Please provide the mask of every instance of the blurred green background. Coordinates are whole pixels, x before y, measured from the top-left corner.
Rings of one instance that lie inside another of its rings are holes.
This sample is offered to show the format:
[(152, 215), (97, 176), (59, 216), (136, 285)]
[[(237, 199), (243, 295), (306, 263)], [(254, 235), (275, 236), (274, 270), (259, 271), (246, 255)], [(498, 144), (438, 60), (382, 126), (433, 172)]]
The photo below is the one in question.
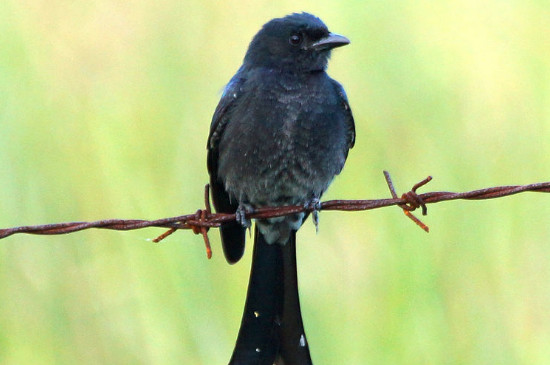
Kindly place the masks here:
[[(334, 52), (328, 72), (345, 86), (356, 118), (357, 142), (341, 175), (324, 198), (370, 199), (389, 197), (381, 170), (389, 169), (400, 194), (429, 174), (435, 178), (423, 191), (462, 191), (497, 185), (550, 181), (550, 4), (546, 1), (527, 0), (375, 1), (227, 1), (73, 1), (3, 0), (0, 6), (0, 227), (110, 218), (154, 219), (193, 212), (202, 206), (203, 185), (207, 182), (205, 145), (211, 117), (224, 85), (238, 68), (250, 39), (266, 20), (296, 11), (309, 11), (321, 17), (332, 31), (348, 36), (353, 44)], [(485, 202), (454, 201), (431, 206), (424, 220), (432, 229), (428, 235), (413, 225), (396, 207), (359, 213), (322, 212), (319, 235), (309, 221), (301, 231), (298, 256), (303, 315), (315, 364), (550, 364), (550, 196), (530, 193)], [(238, 330), (249, 275), (250, 244), (245, 259), (233, 267), (225, 263), (216, 231), (210, 233), (215, 257), (207, 262), (201, 237), (180, 231), (158, 245), (149, 241), (164, 231), (160, 228), (126, 232), (88, 231), (62, 236), (12, 236), (0, 242), (0, 364), (227, 364)]]

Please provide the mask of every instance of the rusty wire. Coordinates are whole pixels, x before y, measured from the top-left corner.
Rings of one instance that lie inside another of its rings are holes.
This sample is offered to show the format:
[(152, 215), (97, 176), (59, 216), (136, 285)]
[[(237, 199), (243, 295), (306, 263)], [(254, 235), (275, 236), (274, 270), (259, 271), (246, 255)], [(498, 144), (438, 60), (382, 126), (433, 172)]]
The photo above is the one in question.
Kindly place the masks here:
[[(219, 227), (222, 223), (235, 220), (235, 214), (212, 213), (210, 206), (208, 184), (205, 189), (205, 209), (199, 209), (197, 213), (155, 220), (131, 220), (113, 219), (90, 222), (71, 222), (0, 229), (0, 239), (19, 233), (23, 234), (52, 235), (65, 234), (92, 228), (124, 231), (152, 227), (170, 228), (169, 230), (152, 241), (158, 242), (179, 229), (191, 229), (196, 234), (200, 234), (204, 237), (208, 259), (212, 254), (207, 233), (210, 227)], [(525, 185), (491, 187), (483, 189), (459, 193), (449, 192), (432, 192), (417, 194), (416, 190), (431, 181), (431, 176), (414, 185), (410, 191), (398, 197), (393, 186), (389, 173), (384, 171), (385, 178), (393, 198), (370, 200), (334, 200), (322, 202), (319, 210), (362, 211), (396, 205), (403, 209), (406, 215), (427, 232), (429, 228), (410, 212), (421, 207), (423, 216), (427, 214), (427, 204), (459, 199), (472, 200), (478, 200), (498, 198), (528, 191), (535, 192), (550, 192), (550, 182), (537, 183)], [(302, 212), (312, 211), (313, 207), (307, 206), (260, 207), (252, 212), (246, 212), (246, 218), (252, 219), (277, 217)]]

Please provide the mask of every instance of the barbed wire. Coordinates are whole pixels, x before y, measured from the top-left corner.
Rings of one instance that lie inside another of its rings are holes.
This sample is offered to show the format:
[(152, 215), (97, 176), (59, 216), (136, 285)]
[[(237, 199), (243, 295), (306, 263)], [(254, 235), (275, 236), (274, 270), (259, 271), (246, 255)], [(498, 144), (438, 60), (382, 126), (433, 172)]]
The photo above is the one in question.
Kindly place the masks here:
[[(399, 198), (396, 193), (389, 173), (384, 170), (384, 175), (392, 197), (387, 199), (363, 200), (332, 200), (323, 202), (315, 207), (308, 205), (272, 207), (259, 208), (245, 214), (247, 219), (264, 219), (288, 215), (296, 213), (328, 210), (351, 211), (362, 211), (397, 205), (402, 209), (406, 215), (428, 233), (429, 228), (411, 213), (418, 208), (422, 208), (422, 214), (427, 215), (427, 204), (459, 199), (474, 200), (493, 199), (529, 191), (550, 193), (550, 182), (537, 183), (525, 185), (500, 186), (459, 193), (440, 191), (417, 194), (416, 190), (431, 181), (431, 176), (414, 185), (412, 189)], [(209, 197), (209, 186), (206, 184), (204, 197), (205, 209), (199, 209), (196, 213), (154, 220), (134, 220), (112, 219), (89, 222), (69, 222), (53, 224), (26, 226), (0, 229), (0, 239), (16, 234), (55, 235), (70, 233), (92, 228), (125, 231), (151, 227), (170, 228), (166, 232), (154, 239), (153, 242), (159, 242), (177, 230), (182, 229), (190, 229), (196, 234), (202, 234), (206, 247), (207, 257), (211, 258), (212, 253), (207, 233), (210, 227), (219, 227), (222, 223), (236, 220), (236, 214), (212, 213)]]

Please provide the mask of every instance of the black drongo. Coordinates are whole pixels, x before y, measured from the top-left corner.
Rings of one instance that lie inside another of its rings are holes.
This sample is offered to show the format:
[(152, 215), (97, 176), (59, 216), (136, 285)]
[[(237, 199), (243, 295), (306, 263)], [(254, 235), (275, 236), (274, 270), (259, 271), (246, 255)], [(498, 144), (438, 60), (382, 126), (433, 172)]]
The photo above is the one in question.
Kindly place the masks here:
[[(308, 13), (296, 13), (267, 22), (251, 41), (242, 65), (227, 85), (213, 116), (208, 143), (208, 167), (214, 205), (218, 212), (237, 213), (238, 221), (224, 224), (220, 227), (222, 244), (226, 258), (231, 264), (237, 262), (243, 254), (246, 228), (250, 223), (245, 217), (246, 212), (259, 207), (290, 205), (302, 205), (315, 206), (333, 179), (343, 168), (349, 149), (354, 145), (355, 131), (353, 118), (344, 89), (324, 72), (332, 49), (350, 43), (347, 38), (330, 32), (320, 19)], [(307, 364), (311, 362), (299, 307), (296, 268), (296, 232), (308, 215), (301, 213), (283, 217), (258, 220), (256, 225), (252, 268), (243, 318), (231, 364), (271, 364), (275, 361), (286, 364)]]

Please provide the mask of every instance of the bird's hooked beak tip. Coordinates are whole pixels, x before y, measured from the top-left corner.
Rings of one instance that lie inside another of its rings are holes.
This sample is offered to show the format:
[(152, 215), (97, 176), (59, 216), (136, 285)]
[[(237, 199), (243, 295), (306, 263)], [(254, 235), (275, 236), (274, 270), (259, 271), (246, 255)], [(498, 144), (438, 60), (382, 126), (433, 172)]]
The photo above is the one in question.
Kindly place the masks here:
[(311, 44), (309, 48), (319, 51), (324, 50), (328, 50), (339, 47), (344, 46), (350, 43), (350, 41), (347, 37), (337, 34), (333, 33), (329, 33), (327, 36), (312, 44)]

